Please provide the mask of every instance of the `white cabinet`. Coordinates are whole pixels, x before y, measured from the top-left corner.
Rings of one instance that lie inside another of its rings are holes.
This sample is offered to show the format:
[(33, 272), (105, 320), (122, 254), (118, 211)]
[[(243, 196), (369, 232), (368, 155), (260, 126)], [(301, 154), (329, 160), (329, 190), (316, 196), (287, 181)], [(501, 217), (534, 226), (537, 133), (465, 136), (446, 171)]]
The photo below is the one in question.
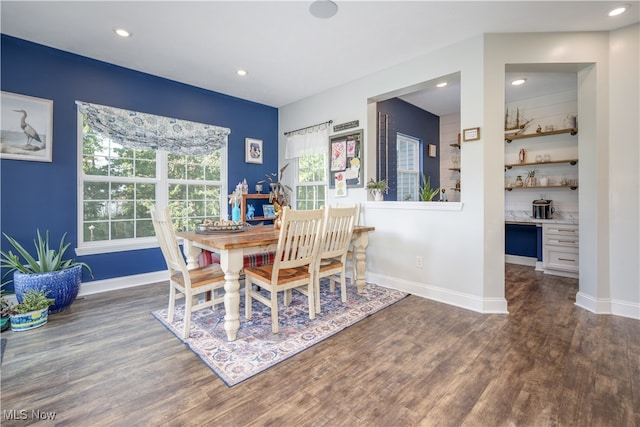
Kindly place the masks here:
[(545, 273), (571, 277), (578, 277), (579, 267), (579, 230), (577, 225), (565, 224), (543, 224), (543, 266)]

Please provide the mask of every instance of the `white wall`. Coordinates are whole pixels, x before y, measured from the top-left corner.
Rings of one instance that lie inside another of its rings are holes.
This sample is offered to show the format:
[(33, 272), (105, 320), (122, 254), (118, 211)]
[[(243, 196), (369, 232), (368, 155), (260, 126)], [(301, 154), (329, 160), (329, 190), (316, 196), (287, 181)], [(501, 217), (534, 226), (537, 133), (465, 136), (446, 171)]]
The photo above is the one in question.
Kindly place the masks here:
[(610, 259), (611, 311), (640, 319), (640, 261), (640, 175), (639, 171), (640, 159), (640, 122), (639, 118), (640, 86), (639, 78), (640, 74), (640, 25), (634, 25), (611, 33), (609, 42), (611, 79), (610, 84), (610, 144), (609, 169), (610, 194), (607, 204), (611, 212), (609, 231)]
[[(283, 132), (332, 119), (336, 124), (358, 119), (365, 131), (365, 180), (375, 175), (375, 110), (367, 101), (378, 96), (455, 72), (461, 72), (461, 128), (481, 127), (481, 140), (461, 143), (462, 186), (461, 203), (369, 202), (364, 205), (364, 223), (375, 226), (367, 254), (367, 280), (482, 312), (505, 312), (504, 285), (504, 81), (506, 64), (550, 63), (575, 63), (578, 74), (578, 112), (580, 123), (579, 173), (581, 186), (579, 199), (581, 244), (579, 305), (599, 312), (612, 295), (619, 295), (626, 308), (639, 308), (637, 257), (634, 267), (629, 266), (624, 271), (631, 274), (632, 282), (617, 283), (617, 275), (610, 278), (610, 254), (629, 249), (637, 254), (639, 238), (637, 228), (634, 235), (625, 235), (615, 227), (616, 235), (609, 237), (610, 217), (627, 218), (626, 224), (638, 221), (638, 174), (636, 161), (632, 170), (616, 168), (615, 172), (630, 177), (637, 195), (624, 205), (634, 207), (633, 212), (610, 212), (609, 197), (613, 193), (609, 171), (610, 133), (609, 116), (627, 118), (625, 124), (636, 123), (639, 114), (637, 100), (609, 106), (609, 33), (539, 33), (533, 34), (492, 34), (450, 46), (351, 83), (281, 108), (279, 116), (279, 127)], [(618, 31), (612, 39), (636, 49), (636, 60), (629, 71), (617, 69), (627, 67), (621, 54), (611, 53), (615, 76), (631, 80), (638, 75), (636, 31)], [(615, 147), (637, 154), (638, 131), (622, 129), (623, 137)], [(361, 202), (368, 198), (365, 190), (350, 190), (348, 201)], [(415, 256), (424, 256), (424, 268), (418, 269), (415, 265)], [(284, 137), (280, 134), (280, 160), (283, 165)]]

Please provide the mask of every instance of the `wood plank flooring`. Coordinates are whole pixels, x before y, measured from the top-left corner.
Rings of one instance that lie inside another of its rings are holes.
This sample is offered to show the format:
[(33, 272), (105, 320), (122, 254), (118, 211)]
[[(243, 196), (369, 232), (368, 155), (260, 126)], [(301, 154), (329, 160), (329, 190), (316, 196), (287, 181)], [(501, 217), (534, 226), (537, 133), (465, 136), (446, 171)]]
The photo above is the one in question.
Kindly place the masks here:
[(79, 298), (67, 312), (51, 316), (47, 326), (28, 332), (1, 334), (9, 340), (2, 364), (1, 402), (3, 426), (36, 424), (32, 411), (55, 412), (55, 421), (38, 421), (38, 425), (87, 426), (461, 426), (640, 426), (640, 321), (620, 317), (594, 314), (574, 306), (577, 280), (543, 275), (529, 267), (507, 265), (509, 315), (485, 315), (411, 296), (236, 387), (227, 388), (201, 361), (150, 315), (150, 311), (166, 306), (169, 288), (163, 283)]

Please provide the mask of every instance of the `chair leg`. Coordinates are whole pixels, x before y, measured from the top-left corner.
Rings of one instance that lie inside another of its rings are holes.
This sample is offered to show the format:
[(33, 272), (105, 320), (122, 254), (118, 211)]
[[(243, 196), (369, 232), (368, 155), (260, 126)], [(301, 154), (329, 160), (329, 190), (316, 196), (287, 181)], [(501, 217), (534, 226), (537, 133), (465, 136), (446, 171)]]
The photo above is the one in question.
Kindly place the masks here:
[(168, 315), (168, 321), (173, 323), (175, 310), (176, 290), (174, 286), (173, 283), (170, 283), (170, 294), (169, 298)]
[(314, 279), (312, 278), (313, 279), (309, 282), (307, 291), (308, 295), (309, 314), (309, 318), (311, 319), (315, 319), (316, 314), (316, 310), (315, 301), (316, 292), (314, 288)]
[(344, 269), (341, 273), (341, 278), (340, 276), (341, 282), (341, 299), (343, 303), (347, 302), (346, 283), (345, 271)]
[(277, 293), (275, 289), (274, 289), (270, 291), (271, 297), (271, 307), (272, 329), (272, 333), (278, 333), (279, 329), (278, 318)]
[(245, 318), (249, 321), (252, 317), (252, 299), (251, 295), (252, 289), (252, 285), (249, 279), (247, 277), (245, 280)]
[(191, 314), (192, 312), (193, 296), (189, 292), (185, 296), (185, 313), (183, 321), (184, 325), (183, 338), (185, 339), (189, 338)]
[(320, 313), (321, 312), (320, 293), (320, 279), (317, 275), (312, 282), (314, 282), (315, 302), (315, 309), (316, 313)]
[(292, 291), (291, 289), (287, 289), (284, 291), (283, 298), (283, 304), (284, 306), (288, 306), (291, 304), (292, 296)]

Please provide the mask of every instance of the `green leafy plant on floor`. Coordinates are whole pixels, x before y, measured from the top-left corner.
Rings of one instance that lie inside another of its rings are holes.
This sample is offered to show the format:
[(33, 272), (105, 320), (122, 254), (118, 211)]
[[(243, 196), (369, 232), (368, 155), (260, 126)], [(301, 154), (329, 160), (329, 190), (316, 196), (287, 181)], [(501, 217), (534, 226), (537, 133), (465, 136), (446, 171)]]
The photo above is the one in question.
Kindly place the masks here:
[(29, 313), (33, 311), (42, 310), (47, 308), (55, 303), (54, 299), (48, 297), (49, 292), (42, 289), (39, 290), (31, 289), (24, 293), (22, 302), (10, 306), (9, 310), (12, 315)]
[[(90, 274), (93, 275), (91, 268), (88, 264), (70, 259), (63, 259), (65, 251), (70, 247), (70, 243), (65, 243), (66, 233), (64, 233), (57, 249), (52, 248), (49, 241), (49, 232), (47, 229), (44, 239), (38, 229), (37, 232), (37, 240), (33, 239), (36, 251), (36, 257), (32, 256), (22, 245), (13, 238), (4, 233), (3, 234), (17, 252), (17, 255), (10, 250), (8, 252), (0, 251), (0, 266), (9, 270), (1, 277), (4, 278), (15, 271), (19, 271), (26, 274), (31, 274), (58, 271), (64, 270), (79, 265), (87, 269)], [(24, 262), (20, 257), (24, 258)]]
[(420, 188), (420, 197), (421, 201), (432, 201), (435, 196), (440, 193), (440, 188), (431, 189), (430, 177), (427, 178), (423, 173), (422, 175), (422, 184)]

